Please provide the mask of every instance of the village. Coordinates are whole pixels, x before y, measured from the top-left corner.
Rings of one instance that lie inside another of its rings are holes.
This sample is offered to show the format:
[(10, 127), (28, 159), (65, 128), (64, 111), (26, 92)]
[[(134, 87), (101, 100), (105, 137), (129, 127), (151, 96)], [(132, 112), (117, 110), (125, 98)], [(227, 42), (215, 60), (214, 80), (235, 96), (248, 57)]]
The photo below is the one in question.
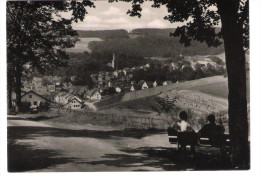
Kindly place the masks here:
[(0, 129), (3, 133), (1, 156), (4, 160), (3, 169), (8, 174), (23, 172), (109, 172), (180, 171), (208, 171), (217, 170), (224, 171), (229, 170), (250, 171), (257, 167), (252, 160), (256, 156), (252, 151), (255, 147), (255, 120), (252, 114), (255, 109), (250, 107), (255, 100), (255, 94), (252, 90), (251, 71), (250, 58), (254, 51), (250, 45), (251, 29), (249, 25), (249, 0), (194, 0), (190, 1), (140, 0), (69, 0), (63, 1), (7, 0), (5, 4), (4, 43), (4, 67), (7, 95), (3, 99), (6, 120)]
[[(91, 88), (87, 86), (76, 86), (71, 83), (75, 80), (75, 76), (70, 76), (70, 81), (63, 82), (61, 76), (51, 76), (33, 77), (29, 79), (25, 77), (22, 81), (23, 85), (22, 90), (22, 96), (21, 100), (26, 107), (30, 107), (30, 109), (27, 108), (23, 109), (27, 111), (38, 110), (41, 106), (59, 108), (65, 108), (71, 110), (97, 110), (90, 107), (89, 106), (102, 100), (103, 99), (115, 94), (121, 93), (134, 92), (139, 90), (143, 90), (160, 86), (166, 86), (174, 82), (169, 80), (162, 81), (160, 80), (150, 81), (142, 80), (136, 81), (132, 79), (137, 71), (144, 71), (151, 70), (151, 64), (147, 63), (146, 65), (126, 68), (119, 70), (117, 68), (117, 63), (114, 53), (111, 63), (106, 64), (114, 70), (111, 72), (107, 72), (97, 71), (97, 73), (91, 75), (91, 79), (95, 86)], [(194, 71), (198, 70), (205, 71), (212, 68), (217, 71), (223, 70), (225, 66), (212, 61), (208, 56), (200, 56), (200, 58), (192, 57), (186, 57), (180, 56), (183, 61), (190, 61), (190, 62), (179, 65), (173, 62), (163, 65), (161, 68), (168, 70), (170, 72), (185, 71), (185, 68), (190, 68)], [(12, 102), (15, 106), (15, 93), (12, 96)], [(173, 83), (179, 83), (179, 81), (177, 81)]]

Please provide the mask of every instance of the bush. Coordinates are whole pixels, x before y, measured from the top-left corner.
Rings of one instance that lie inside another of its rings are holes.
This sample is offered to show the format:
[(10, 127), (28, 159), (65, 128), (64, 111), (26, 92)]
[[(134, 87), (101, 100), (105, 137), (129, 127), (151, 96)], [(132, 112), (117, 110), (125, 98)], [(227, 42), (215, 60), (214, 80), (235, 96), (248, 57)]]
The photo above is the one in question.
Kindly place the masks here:
[(21, 102), (21, 106), (20, 111), (24, 113), (29, 112), (30, 112), (30, 109), (31, 103), (26, 101), (25, 102)]
[(42, 103), (41, 101), (39, 108), (40, 111), (45, 111), (49, 110), (50, 106), (51, 105), (47, 102)]

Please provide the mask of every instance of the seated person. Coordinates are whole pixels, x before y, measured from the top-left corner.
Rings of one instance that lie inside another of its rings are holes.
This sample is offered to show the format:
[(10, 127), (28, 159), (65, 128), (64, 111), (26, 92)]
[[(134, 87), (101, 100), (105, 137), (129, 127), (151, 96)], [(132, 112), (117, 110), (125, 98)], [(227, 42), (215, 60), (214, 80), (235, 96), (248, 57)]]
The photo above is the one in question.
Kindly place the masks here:
[(209, 122), (209, 124), (204, 125), (198, 133), (198, 136), (201, 137), (205, 137), (209, 138), (209, 140), (212, 146), (221, 146), (223, 143), (224, 133), (225, 129), (223, 125), (216, 125), (215, 120), (215, 116), (213, 115), (209, 115), (207, 118), (207, 119)]
[(172, 125), (172, 129), (173, 128), (178, 132), (190, 132), (194, 131), (191, 127), (189, 123), (187, 121), (188, 117), (186, 112), (184, 111), (182, 111), (182, 113), (181, 111), (179, 115), (180, 119), (181, 120), (179, 120), (175, 123)]
[(195, 132), (191, 127), (189, 123), (187, 122), (188, 118), (187, 113), (185, 111), (181, 111), (179, 115), (180, 118), (177, 122), (172, 125), (172, 128), (177, 131), (178, 138), (178, 142), (180, 145), (181, 146), (180, 149), (186, 150), (186, 147), (187, 145), (191, 145), (191, 150), (194, 150), (194, 147), (197, 142), (197, 137)]

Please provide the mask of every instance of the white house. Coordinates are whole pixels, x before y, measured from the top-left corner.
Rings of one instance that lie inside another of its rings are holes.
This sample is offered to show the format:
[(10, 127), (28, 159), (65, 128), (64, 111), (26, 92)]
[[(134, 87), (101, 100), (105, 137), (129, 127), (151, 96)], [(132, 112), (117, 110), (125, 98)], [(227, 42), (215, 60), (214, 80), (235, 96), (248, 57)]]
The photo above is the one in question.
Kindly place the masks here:
[(133, 91), (131, 92), (135, 91), (135, 89), (133, 85), (132, 85), (130, 89), (130, 91)]
[(108, 87), (112, 87), (112, 85), (110, 81), (108, 83)]
[(119, 87), (115, 87), (116, 92), (119, 93), (121, 92), (121, 88)]
[(74, 97), (69, 100), (69, 101), (65, 106), (65, 108), (69, 108), (75, 110), (81, 109), (83, 105), (82, 100), (75, 96)]
[(64, 92), (60, 92), (62, 93), (58, 93), (54, 98), (54, 101), (61, 104), (66, 104), (69, 102), (69, 98), (70, 99), (74, 96), (69, 93)]
[(157, 87), (157, 82), (155, 80), (153, 83), (153, 87)]
[(21, 102), (30, 102), (32, 107), (32, 105), (36, 105), (38, 106), (41, 104), (39, 103), (44, 103), (49, 102), (49, 100), (42, 96), (38, 94), (33, 91), (30, 91), (21, 96)]
[(166, 81), (164, 81), (163, 83), (163, 87), (164, 86), (168, 85)]
[(146, 82), (144, 82), (142, 86), (142, 89), (146, 89), (149, 88)]
[(102, 97), (99, 91), (97, 90), (99, 89), (93, 89), (95, 90), (90, 90), (84, 94), (84, 97), (89, 99), (94, 100), (100, 101)]
[(96, 100), (100, 101), (102, 97), (99, 91), (95, 91), (97, 92), (93, 93), (91, 97), (90, 98), (90, 99), (95, 100)]
[(144, 68), (150, 68), (150, 64), (146, 63), (148, 64), (144, 65)]
[(118, 77), (118, 72), (116, 71), (114, 71), (113, 74), (117, 79)]

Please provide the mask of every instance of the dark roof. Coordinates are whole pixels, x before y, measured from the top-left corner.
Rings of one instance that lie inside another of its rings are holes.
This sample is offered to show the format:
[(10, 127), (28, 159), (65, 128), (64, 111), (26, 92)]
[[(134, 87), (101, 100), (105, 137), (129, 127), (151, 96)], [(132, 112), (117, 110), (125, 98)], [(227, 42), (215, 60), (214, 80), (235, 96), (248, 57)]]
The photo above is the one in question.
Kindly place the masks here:
[(44, 99), (49, 102), (53, 102), (51, 101), (45, 97), (41, 95), (40, 95), (37, 93), (31, 90), (27, 92), (20, 97), (22, 97), (29, 93), (33, 93), (38, 96)]

